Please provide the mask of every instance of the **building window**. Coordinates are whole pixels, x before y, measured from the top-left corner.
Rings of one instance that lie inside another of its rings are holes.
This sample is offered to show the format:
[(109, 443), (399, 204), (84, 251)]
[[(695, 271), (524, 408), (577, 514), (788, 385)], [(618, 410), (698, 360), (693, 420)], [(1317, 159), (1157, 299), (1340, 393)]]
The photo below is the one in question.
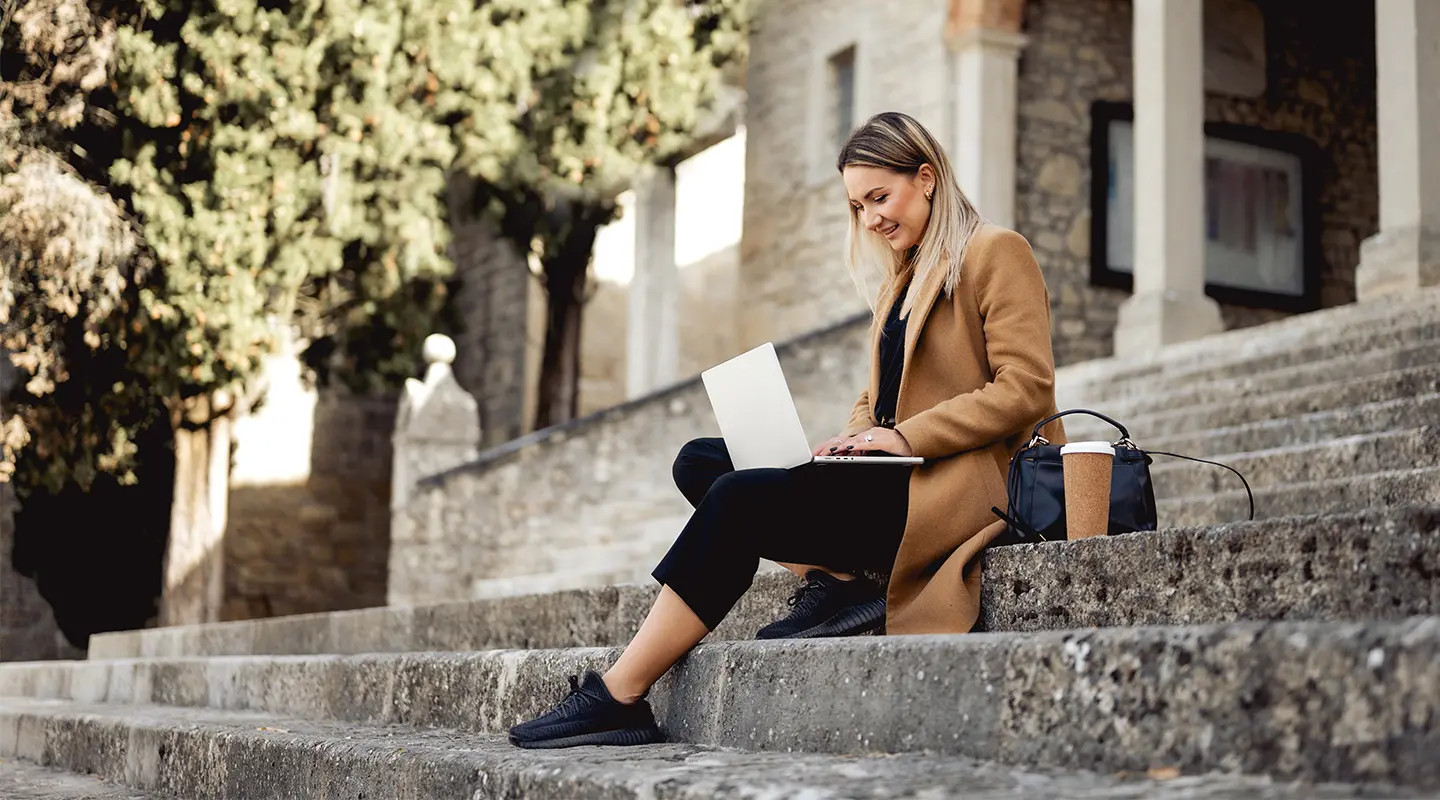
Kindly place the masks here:
[[(1319, 308), (1320, 252), (1313, 142), (1300, 136), (1210, 122), (1205, 127), (1205, 253), (1206, 293), (1220, 303), (1297, 312)], [(1133, 284), (1134, 194), (1133, 111), (1129, 104), (1097, 102), (1092, 109), (1092, 198), (1091, 274), (1092, 284), (1130, 290)]]
[(855, 93), (855, 47), (851, 45), (836, 53), (829, 59), (830, 91), (832, 102), (832, 129), (833, 143), (837, 149), (843, 145), (856, 124), (854, 119)]

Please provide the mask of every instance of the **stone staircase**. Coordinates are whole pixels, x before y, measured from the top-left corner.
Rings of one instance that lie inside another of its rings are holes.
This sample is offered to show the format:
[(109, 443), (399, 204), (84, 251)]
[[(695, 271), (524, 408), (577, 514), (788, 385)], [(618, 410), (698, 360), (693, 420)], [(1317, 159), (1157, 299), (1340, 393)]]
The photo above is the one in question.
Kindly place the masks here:
[[(1096, 362), (1061, 371), (1061, 407), (1088, 406), (1124, 420), (1141, 446), (1218, 459), (1243, 471), (1255, 489), (1257, 520), (1245, 523), (1245, 497), (1233, 475), (1212, 467), (1158, 459), (1154, 469), (1163, 531), (992, 551), (985, 558), (981, 634), (761, 643), (747, 638), (777, 614), (794, 583), (784, 574), (763, 573), (729, 621), (657, 686), (651, 697), (671, 744), (627, 750), (518, 751), (503, 742), (504, 729), (555, 702), (566, 675), (611, 661), (648, 608), (652, 586), (624, 585), (96, 636), (87, 661), (0, 665), (0, 757), (104, 777), (110, 787), (16, 763), (0, 764), (0, 788), (54, 782), (46, 797), (656, 798), (1109, 797), (1210, 798), (1440, 797), (1440, 333), (1440, 292), (1340, 308), (1169, 348), (1151, 363)], [(1112, 437), (1102, 424), (1075, 420), (1071, 438)]]

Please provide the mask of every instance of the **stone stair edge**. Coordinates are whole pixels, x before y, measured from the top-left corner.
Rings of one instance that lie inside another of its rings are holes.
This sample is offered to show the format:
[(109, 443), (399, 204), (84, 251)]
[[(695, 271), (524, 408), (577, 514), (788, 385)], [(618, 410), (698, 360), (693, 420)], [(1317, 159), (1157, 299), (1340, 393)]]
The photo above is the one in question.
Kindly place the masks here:
[[(1405, 399), (1387, 393), (1407, 393), (1412, 398), (1417, 391), (1404, 385), (1408, 380), (1431, 385), (1423, 394), (1430, 394), (1440, 387), (1440, 363), (1388, 371), (1370, 376), (1340, 379), (1322, 383), (1259, 394), (1239, 406), (1235, 403), (1207, 403), (1136, 414), (1110, 414), (1103, 404), (1094, 404), (1090, 410), (1111, 416), (1127, 427), (1133, 435), (1147, 426), (1159, 426), (1188, 419), (1208, 420), (1207, 414), (1244, 413), (1251, 423), (1298, 415), (1284, 411), (1289, 404), (1320, 400), (1324, 405), (1317, 410), (1342, 410), (1376, 401)], [(1074, 417), (1076, 430), (1114, 430), (1101, 420), (1079, 414)], [(1168, 430), (1169, 436), (1181, 433), (1206, 433), (1244, 423), (1236, 423)], [(1346, 393), (1364, 393), (1368, 390), (1380, 391), (1381, 397), (1369, 396), (1350, 402)], [(1071, 426), (1071, 417), (1066, 417), (1067, 429)]]
[[(1078, 396), (1069, 398), (1067, 405), (1085, 407), (1105, 406), (1111, 416), (1134, 413), (1147, 406), (1166, 410), (1196, 407), (1214, 403), (1210, 396), (1227, 392), (1254, 397), (1351, 380), (1355, 380), (1408, 370), (1422, 369), (1440, 364), (1440, 340), (1422, 347), (1414, 345), (1381, 353), (1346, 356), (1320, 362), (1311, 362), (1282, 370), (1268, 371), (1256, 375), (1221, 378), (1199, 383), (1168, 386), (1157, 392), (1131, 393), (1115, 396)], [(1318, 379), (1293, 380), (1297, 375), (1323, 375)]]
[(1094, 362), (1081, 362), (1056, 369), (1057, 390), (1065, 394), (1102, 400), (1141, 396), (1158, 384), (1173, 389), (1188, 389), (1265, 374), (1294, 371), (1300, 373), (1318, 366), (1339, 369), (1347, 362), (1361, 359), (1371, 353), (1382, 353), (1393, 359), (1426, 352), (1440, 339), (1440, 329), (1433, 321), (1379, 328), (1365, 332), (1362, 338), (1350, 337), (1324, 343), (1285, 347), (1231, 358), (1195, 362), (1149, 364), (1135, 369), (1112, 365), (1108, 370), (1093, 366)]
[[(1363, 624), (1271, 622), (843, 640), (713, 643), (694, 650), (651, 694), (663, 726), (673, 740), (712, 746), (850, 754), (873, 752), (932, 752), (1013, 763), (1114, 770), (1147, 768), (1157, 759), (1189, 771), (1232, 770), (1290, 779), (1391, 782), (1440, 788), (1440, 740), (1431, 726), (1440, 715), (1440, 617), (1421, 617)], [(175, 660), (165, 664), (73, 662), (76, 682), (53, 690), (90, 701), (115, 698), (166, 705), (194, 705), (494, 733), (556, 702), (565, 675), (606, 664), (617, 650), (586, 648), (553, 651)], [(65, 665), (35, 665), (30, 670), (65, 671)], [(6, 668), (0, 678), (13, 678), (18, 668)]]
[[(495, 641), (526, 645), (547, 641), (530, 630), (536, 625), (571, 636), (570, 642), (621, 643), (633, 630), (653, 600), (654, 589), (651, 583), (631, 583), (534, 594), (451, 602), (425, 606), (391, 607), (112, 633), (92, 636), (89, 658), (93, 661), (183, 654), (210, 655), (308, 653), (473, 648)], [(1336, 514), (1291, 516), (1204, 526), (1168, 527), (1156, 532), (1081, 541), (993, 549), (986, 553), (982, 575), (982, 622), (992, 628), (1001, 620), (1020, 620), (1028, 613), (1054, 617), (1053, 604), (1037, 608), (1038, 596), (995, 598), (1030, 562), (1043, 562), (1059, 574), (1070, 560), (1080, 564), (1067, 608), (1076, 604), (1095, 580), (1106, 581), (1117, 554), (1140, 545), (1152, 571), (1178, 543), (1189, 543), (1188, 559), (1202, 545), (1218, 552), (1242, 552), (1241, 564), (1259, 541), (1267, 549), (1272, 538), (1298, 536), (1304, 528), (1328, 533), (1338, 541), (1346, 541), (1353, 530), (1383, 530), (1388, 536), (1428, 534), (1437, 527), (1440, 505), (1414, 504)], [(783, 609), (783, 600), (798, 583), (785, 572), (763, 572), (713, 638), (747, 638)], [(1184, 601), (1184, 597), (1148, 609), (1156, 615)], [(1087, 624), (1104, 609), (1079, 603), (1093, 616), (1079, 619)], [(590, 640), (601, 633), (611, 639), (601, 642)], [(478, 626), (485, 626), (485, 639), (479, 638)]]
[[(1418, 467), (1399, 467), (1364, 474), (1301, 482), (1286, 485), (1252, 486), (1252, 492), (1256, 497), (1257, 514), (1262, 512), (1260, 501), (1262, 496), (1280, 493), (1308, 493), (1320, 497), (1324, 497), (1325, 491), (1342, 487), (1352, 487), (1394, 479), (1410, 478), (1433, 479), (1440, 489), (1440, 466), (1426, 466)], [(1246, 492), (1237, 482), (1234, 488), (1218, 491), (1210, 491), (1181, 496), (1157, 497), (1157, 505), (1163, 511), (1166, 506), (1177, 506), (1198, 502), (1224, 502), (1228, 500), (1246, 498)], [(1440, 501), (1406, 500), (1399, 505), (1426, 505)], [(1318, 515), (1327, 516), (1340, 511), (1321, 511)], [(1172, 527), (1197, 527), (1191, 523), (1183, 523)]]
[[(1329, 439), (1401, 428), (1408, 429), (1424, 426), (1432, 419), (1440, 419), (1440, 391), (1409, 397), (1372, 401), (1353, 406), (1325, 409), (1292, 416), (1256, 420), (1203, 431), (1185, 431), (1152, 437), (1143, 437), (1137, 440), (1145, 449), (1177, 450), (1188, 455), (1203, 456), (1268, 449), (1251, 445), (1238, 447), (1225, 443), (1219, 451), (1205, 448), (1206, 441), (1228, 442), (1234, 440), (1251, 442), (1282, 429), (1298, 429), (1305, 435), (1314, 430), (1324, 430), (1327, 425), (1336, 431), (1314, 439), (1298, 439), (1289, 436), (1284, 441), (1323, 442)], [(1402, 421), (1378, 421), (1357, 427), (1351, 425), (1339, 426), (1335, 423), (1366, 419), (1366, 415), (1382, 416), (1382, 420)], [(1089, 431), (1082, 426), (1075, 432), (1082, 437), (1104, 433), (1101, 426)], [(1425, 413), (1427, 406), (1436, 414), (1432, 417)]]
[(1287, 317), (1261, 325), (1227, 330), (1198, 339), (1163, 346), (1145, 358), (1129, 359), (1114, 357), (1093, 360), (1065, 367), (1069, 379), (1081, 381), (1090, 376), (1114, 377), (1117, 371), (1155, 369), (1167, 364), (1176, 365), (1193, 363), (1208, 355), (1215, 356), (1218, 363), (1277, 352), (1306, 339), (1316, 331), (1344, 330), (1349, 333), (1423, 326), (1435, 318), (1430, 314), (1440, 305), (1440, 292), (1431, 287), (1404, 297), (1383, 298), (1363, 303), (1351, 303)]
[[(1309, 455), (1323, 452), (1330, 447), (1403, 440), (1434, 440), (1440, 432), (1440, 422), (1437, 423), (1356, 433), (1315, 441), (1307, 441), (1264, 448), (1207, 454), (1205, 458), (1233, 465), (1238, 461), (1255, 458), (1294, 455)], [(1158, 472), (1176, 470), (1192, 467), (1207, 468), (1207, 465), (1160, 456), (1150, 467), (1152, 475)]]
[[(577, 751), (516, 751), (496, 737), (459, 736), (444, 730), (417, 730), (398, 726), (330, 725), (276, 715), (245, 713), (194, 713), (189, 709), (156, 708), (140, 719), (116, 716), (112, 709), (78, 704), (0, 702), (0, 727), (16, 733), (0, 737), (0, 753), (24, 755), (70, 769), (96, 772), (149, 789), (166, 789), (197, 800), (237, 796), (282, 796), (495, 797), (570, 798), (583, 795), (625, 800), (692, 797), (733, 798), (800, 796), (815, 800), (946, 796), (957, 789), (976, 800), (1027, 797), (1194, 799), (1199, 788), (1209, 800), (1424, 796), (1418, 792), (1397, 787), (1272, 782), (1266, 778), (1220, 774), (1154, 777), (1024, 769), (961, 758), (924, 755), (837, 757), (809, 754), (736, 752), (685, 745), (661, 745), (638, 748), (588, 748)], [(209, 779), (224, 774), (223, 786)]]
[[(1408, 469), (1440, 467), (1440, 440), (1435, 425), (1417, 428), (1347, 436), (1320, 442), (1310, 442), (1267, 449), (1207, 456), (1208, 460), (1228, 466), (1241, 473), (1253, 491), (1280, 486), (1345, 478), (1358, 478), (1403, 467)], [(1241, 489), (1243, 483), (1229, 471), (1213, 465), (1155, 455), (1150, 469), (1157, 498), (1183, 498)]]

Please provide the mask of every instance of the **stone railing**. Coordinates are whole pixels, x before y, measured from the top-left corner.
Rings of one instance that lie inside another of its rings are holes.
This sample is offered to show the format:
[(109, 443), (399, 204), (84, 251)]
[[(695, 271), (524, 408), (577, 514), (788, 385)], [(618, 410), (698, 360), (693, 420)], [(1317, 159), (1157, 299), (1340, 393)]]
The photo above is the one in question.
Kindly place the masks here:
[[(670, 479), (674, 455), (690, 438), (719, 435), (704, 390), (697, 378), (572, 423), (541, 431), (478, 454), (479, 432), (474, 402), (448, 374), (455, 346), (437, 336), (426, 343), (430, 374), (408, 386), (397, 420), (388, 600), (394, 606), (644, 580), (673, 540), (691, 510)], [(869, 369), (865, 353), (868, 320), (857, 318), (784, 344), (778, 350), (807, 435), (816, 440), (835, 433), (842, 426)]]

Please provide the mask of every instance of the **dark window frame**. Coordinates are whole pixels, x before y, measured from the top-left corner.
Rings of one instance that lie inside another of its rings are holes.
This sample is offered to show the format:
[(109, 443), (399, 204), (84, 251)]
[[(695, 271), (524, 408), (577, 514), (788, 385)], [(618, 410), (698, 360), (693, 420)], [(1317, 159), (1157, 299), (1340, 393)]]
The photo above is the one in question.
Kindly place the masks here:
[(850, 44), (832, 53), (827, 60), (829, 83), (827, 90), (832, 93), (834, 104), (834, 119), (830, 120), (832, 141), (830, 143), (837, 149), (843, 146), (856, 125), (855, 109), (858, 63), (856, 45)]
[[(1318, 146), (1302, 135), (1231, 124), (1207, 122), (1203, 131), (1206, 137), (1257, 146), (1295, 156), (1300, 163), (1302, 292), (1297, 295), (1206, 283), (1205, 293), (1220, 304), (1301, 313), (1320, 309), (1320, 292), (1324, 269), (1319, 202)], [(1115, 120), (1133, 122), (1133, 104), (1097, 100), (1091, 107), (1090, 166), (1091, 188), (1090, 200), (1091, 220), (1090, 281), (1092, 285), (1133, 292), (1133, 274), (1111, 269), (1108, 262), (1108, 191), (1110, 127)]]

